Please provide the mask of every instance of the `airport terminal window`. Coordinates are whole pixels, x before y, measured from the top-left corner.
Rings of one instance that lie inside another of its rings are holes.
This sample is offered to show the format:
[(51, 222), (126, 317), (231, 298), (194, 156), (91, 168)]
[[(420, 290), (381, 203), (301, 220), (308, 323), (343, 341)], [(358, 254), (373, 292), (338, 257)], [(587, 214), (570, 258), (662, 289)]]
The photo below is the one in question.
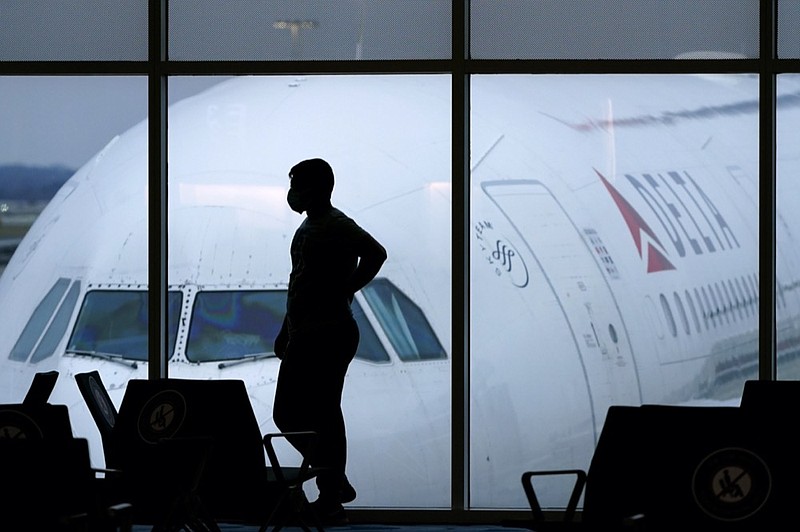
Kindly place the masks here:
[[(267, 28), (284, 37), (281, 59), (265, 53), (263, 44), (269, 37), (257, 34), (259, 22), (256, 17), (250, 17), (249, 24), (240, 34), (206, 39), (202, 32), (186, 28), (212, 29), (223, 17), (216, 18), (186, 0), (144, 1), (111, 0), (112, 10), (94, 10), (99, 0), (79, 0), (70, 9), (48, 8), (29, 10), (26, 2), (15, 0), (3, 4), (0, 26), (0, 60), (0, 71), (9, 72), (11, 77), (61, 76), (68, 74), (86, 78), (89, 71), (111, 79), (124, 72), (148, 79), (152, 88), (161, 76), (182, 75), (186, 77), (228, 74), (282, 75), (308, 72), (314, 74), (344, 73), (377, 74), (419, 72), (449, 75), (455, 73), (453, 88), (462, 88), (463, 79), (467, 79), (465, 93), (474, 95), (469, 73), (478, 72), (490, 75), (555, 73), (577, 78), (585, 72), (586, 62), (579, 59), (601, 59), (591, 63), (591, 72), (616, 76), (621, 72), (650, 72), (668, 78), (667, 72), (679, 71), (698, 77), (706, 77), (705, 65), (709, 65), (711, 72), (733, 71), (755, 78), (778, 75), (778, 97), (782, 85), (786, 84), (798, 69), (796, 62), (783, 59), (800, 57), (798, 0), (711, 0), (704, 2), (689, 0), (670, 0), (645, 2), (577, 0), (546, 1), (510, 0), (502, 3), (486, 0), (469, 0), (466, 14), (463, 7), (454, 7), (452, 20), (433, 18), (427, 27), (441, 28), (441, 35), (431, 34), (436, 45), (424, 57), (433, 61), (394, 61), (390, 59), (420, 57), (404, 53), (408, 48), (392, 48), (390, 39), (387, 54), (377, 53), (368, 31), (364, 33), (365, 39), (356, 41), (344, 33), (335, 37), (344, 44), (342, 53), (333, 48), (319, 48), (319, 43), (327, 41), (318, 38), (327, 27), (314, 21), (308, 22), (309, 30), (303, 29), (304, 20), (290, 21)], [(462, 252), (469, 255), (469, 245), (456, 240), (452, 249), (454, 309), (465, 308), (463, 314), (456, 310), (451, 317), (455, 342), (453, 346), (454, 378), (459, 379), (469, 374), (471, 379), (487, 379), (467, 387), (465, 394), (453, 393), (453, 412), (466, 412), (466, 405), (485, 407), (496, 403), (500, 412), (507, 411), (509, 393), (520, 380), (522, 388), (531, 384), (520, 371), (509, 370), (507, 374), (493, 374), (468, 370), (483, 353), (488, 357), (496, 357), (499, 351), (491, 342), (508, 331), (501, 331), (487, 342), (488, 348), (477, 349), (470, 339), (463, 343), (473, 325), (469, 321), (477, 306), (473, 304), (474, 293), (480, 289), (470, 280), (470, 256), (461, 256)], [(757, 219), (745, 221), (749, 229), (760, 236), (761, 261), (769, 253), (764, 227), (769, 225), (776, 230), (776, 253), (793, 253), (795, 248), (782, 232), (797, 225), (798, 216), (795, 188), (800, 181), (792, 177), (797, 174), (789, 167), (782, 167), (781, 158), (791, 166), (797, 159), (797, 121), (793, 119), (794, 109), (779, 104), (777, 122), (778, 159), (777, 164), (778, 181), (776, 194), (764, 205), (758, 205), (766, 196), (752, 196), (758, 211)], [(495, 144), (480, 146), (463, 129), (462, 112), (469, 112), (470, 102), (453, 101), (452, 112), (452, 131), (463, 136), (454, 138), (454, 150), (441, 146), (440, 151), (458, 163), (453, 167), (454, 190), (452, 211), (446, 216), (453, 221), (452, 234), (468, 241), (470, 200), (469, 187), (463, 186), (477, 170), (471, 164), (462, 165), (472, 148), (481, 157), (492, 152), (486, 161), (482, 159), (476, 164), (478, 173), (494, 171), (492, 158), (508, 150), (512, 136), (505, 132), (492, 131)], [(10, 359), (23, 362), (31, 358), (35, 351), (44, 355), (51, 340), (46, 338), (70, 311), (66, 301), (70, 283), (58, 288), (59, 294), (42, 297), (56, 276), (42, 275), (41, 289), (29, 304), (38, 305), (26, 323), (22, 332), (16, 331), (7, 341), (15, 346), (8, 350)], [(776, 266), (778, 281), (775, 291), (766, 291), (765, 304), (777, 310), (778, 326), (777, 350), (779, 378), (797, 378), (796, 362), (787, 357), (785, 367), (780, 357), (786, 349), (797, 349), (797, 304), (795, 294), (791, 292), (796, 281), (783, 275), (791, 273), (796, 260), (790, 256), (779, 259)], [(467, 473), (455, 470), (452, 479), (454, 484), (444, 497), (477, 489), (487, 494), (479, 497), (472, 493), (466, 501), (456, 498), (455, 503), (466, 503), (470, 509), (480, 505), (493, 508), (517, 508), (525, 504), (517, 484), (507, 493), (494, 491), (496, 486), (511, 486), (511, 482), (496, 478), (484, 485), (478, 486), (477, 475), (470, 475), (469, 467), (485, 463), (492, 473), (499, 471), (497, 456), (475, 454), (468, 457)], [(733, 301), (727, 302), (719, 286), (706, 280), (706, 284), (693, 290), (707, 330), (713, 328), (715, 334), (706, 336), (723, 337), (725, 323), (731, 323), (728, 314), (737, 298), (732, 285)], [(403, 323), (384, 323), (412, 321), (403, 312), (402, 293), (398, 298), (396, 309), (379, 295), (369, 293), (369, 288), (364, 293), (370, 307), (393, 344), (398, 343), (414, 355), (413, 335), (403, 330)], [(169, 8), (169, 28), (165, 28), (168, 43), (155, 43), (169, 49), (171, 56), (164, 60), (148, 57), (148, 34), (155, 35), (158, 31), (148, 32), (147, 8), (162, 4)], [(529, 401), (530, 408), (519, 409), (552, 416), (543, 423), (535, 425), (535, 437), (530, 442), (524, 441), (518, 454), (507, 453), (514, 464), (531, 454), (532, 445), (541, 435), (541, 427), (550, 427), (557, 416), (568, 417), (535, 401)], [(604, 161), (598, 156), (598, 164), (614, 168), (624, 145), (614, 138), (623, 128), (604, 128), (612, 160)], [(747, 296), (746, 304), (753, 304), (753, 317), (758, 317), (759, 295), (759, 280), (757, 273), (742, 278)], [(131, 343), (136, 345), (136, 357), (146, 359), (147, 316), (131, 335)], [(470, 439), (471, 448), (485, 433), (477, 429), (478, 423), (462, 423), (454, 420), (454, 427), (467, 427), (460, 436)], [(687, 142), (702, 145), (707, 154), (712, 152), (722, 140), (720, 133), (709, 137), (685, 138)], [(98, 20), (102, 35), (98, 41), (96, 31), (74, 31), (78, 19), (91, 20), (93, 16)], [(773, 34), (773, 28), (758, 19), (770, 6), (778, 10), (778, 35)], [(600, 121), (605, 117), (620, 116), (619, 99), (614, 105), (600, 106), (595, 118)], [(239, 2), (216, 2), (205, 0), (220, 6), (227, 17), (238, 5), (256, 5), (257, 0), (243, 0)], [(158, 209), (159, 190), (151, 180), (148, 197), (153, 203), (141, 207), (142, 216), (149, 209)], [(288, 0), (265, 0), (263, 4), (271, 6), (280, 4), (304, 7), (325, 4), (322, 0), (295, 3)], [(768, 50), (759, 50), (759, 43), (769, 41), (774, 36), (779, 44), (777, 61)], [(174, 293), (169, 293), (169, 315), (164, 321), (176, 325), (179, 306), (173, 304)], [(512, 440), (508, 432), (500, 430), (489, 433), (501, 435), (487, 437), (489, 450), (501, 439)], [(782, 202), (777, 211), (789, 217), (789, 224), (782, 228), (781, 221), (773, 225), (774, 204)], [(150, 141), (161, 141), (161, 146), (151, 146), (151, 155), (161, 148), (166, 151), (166, 134), (151, 133)], [(560, 377), (548, 381), (554, 385), (548, 392), (559, 393), (569, 379)], [(769, 340), (759, 342), (760, 362), (775, 354), (766, 349), (770, 344)], [(451, 31), (464, 21), (456, 16), (469, 14), (467, 35)], [(14, 142), (19, 137), (18, 131), (6, 122), (0, 129)], [(306, 48), (310, 41), (304, 38), (293, 40), (293, 33), (315, 33), (314, 48)], [(758, 153), (762, 160), (771, 158), (764, 138), (758, 138), (760, 146)], [(101, 320), (99, 316), (91, 320), (82, 313), (87, 310), (85, 301), (78, 320), (84, 319), (86, 328)], [(460, 457), (461, 447), (457, 441), (445, 443), (456, 459)], [(466, 3), (459, 0), (443, 0), (435, 4), (441, 7), (461, 6)], [(381, 349), (385, 348), (374, 334), (366, 342), (362, 332), (362, 341)], [(159, 256), (159, 240), (154, 238), (149, 245), (151, 255)], [(218, 44), (232, 36), (241, 41), (226, 49)], [(574, 159), (579, 150), (568, 149), (582, 146), (562, 143), (569, 148), (561, 150)], [(352, 5), (382, 4), (380, 8), (391, 2), (353, 0)], [(554, 168), (528, 166), (529, 174), (543, 173)], [(573, 454), (566, 459), (579, 466), (585, 457)], [(68, 345), (77, 348), (79, 343), (76, 329)], [(338, 60), (377, 59), (376, 64)], [(749, 58), (743, 61), (715, 61), (714, 58)], [(451, 33), (469, 43), (465, 47), (456, 39), (449, 43)], [(16, 61), (43, 61), (38, 64), (14, 65)], [(702, 65), (691, 59), (701, 57), (712, 58)], [(85, 131), (94, 127), (94, 122), (81, 122)], [(407, 10), (418, 3), (399, 1)], [(87, 328), (84, 346), (91, 345), (90, 333)], [(154, 123), (159, 116), (151, 109), (150, 124)], [(464, 54), (450, 58), (451, 43), (454, 50)], [(367, 321), (353, 305), (357, 320)], [(581, 83), (575, 83), (577, 95), (586, 86)], [(149, 332), (153, 334), (155, 317), (151, 315)], [(762, 187), (771, 176), (759, 175)], [(759, 35), (759, 27), (768, 28), (768, 35)], [(527, 342), (524, 353), (527, 357), (533, 350)], [(164, 226), (161, 235), (175, 237)], [(546, 460), (558, 461), (562, 457), (552, 454)], [(248, 38), (254, 35), (256, 46), (251, 48)], [(521, 59), (535, 60), (509, 63), (506, 59)], [(521, 13), (524, 7), (536, 6), (529, 13)], [(376, 351), (363, 356), (382, 358)], [(754, 323), (752, 332), (758, 337), (758, 323)], [(530, 150), (546, 150), (546, 143)], [(5, 150), (15, 156), (18, 147)], [(351, 21), (358, 19), (344, 15), (339, 18)], [(409, 39), (396, 41), (410, 47)], [(765, 290), (771, 281), (771, 274), (766, 277)], [(736, 327), (729, 327), (731, 333), (740, 334)], [(168, 333), (171, 340), (175, 340), (175, 334), (171, 329)], [(367, 24), (367, 28), (374, 33), (376, 26)], [(103, 351), (84, 351), (101, 356)], [(419, 231), (409, 231), (415, 238), (419, 236)], [(547, 58), (555, 61), (534, 61), (539, 58)], [(2, 289), (8, 285), (8, 279), (3, 279)], [(557, 449), (556, 453), (567, 453), (566, 449)], [(175, 16), (176, 11), (181, 12), (182, 20)], [(658, 15), (671, 12), (675, 17)], [(21, 139), (19, 146), (31, 141)], [(486, 396), (479, 395), (478, 390), (486, 391)], [(497, 238), (507, 239), (510, 232)], [(666, 59), (652, 62), (647, 58)], [(472, 122), (466, 120), (468, 127), (474, 127)], [(782, 125), (781, 114), (787, 115)], [(759, 338), (764, 339), (771, 335), (763, 334)], [(736, 371), (730, 370), (729, 375), (737, 375)], [(96, 313), (103, 314), (106, 310), (100, 309)], [(45, 301), (52, 296), (56, 301)], [(445, 343), (450, 350), (450, 339)], [(634, 61), (616, 61), (630, 58)], [(0, 86), (0, 95), (6, 95)], [(97, 109), (103, 108), (98, 100)], [(108, 346), (115, 342), (107, 339)], [(418, 311), (422, 320), (427, 319)], [(462, 464), (467, 461), (453, 460)], [(464, 389), (453, 386), (453, 390)]]
[(4, 0), (0, 9), (0, 61), (86, 61), (115, 60), (126, 61), (147, 60), (147, 0), (72, 0), (68, 2), (52, 2), (34, 3), (17, 0)]
[[(95, 356), (103, 358), (107, 357), (141, 361), (148, 361), (148, 293), (143, 290), (93, 290), (86, 293), (78, 318), (67, 347), (67, 353)], [(182, 297), (181, 292), (171, 291), (167, 295), (170, 351), (169, 356), (173, 353), (179, 319), (179, 313)]]
[(405, 361), (446, 359), (446, 354), (423, 312), (418, 306), (387, 279), (376, 279), (366, 287), (362, 291), (367, 301), (401, 360)]
[(446, 59), (451, 55), (451, 0), (430, 0), (409, 2), (405, 0), (306, 0), (302, 2), (282, 0), (239, 0), (232, 2), (213, 0), (169, 0), (169, 53), (172, 60), (206, 61), (213, 60), (254, 60), (265, 59), (278, 61), (329, 60)]
[(10, 360), (23, 361), (27, 360), (51, 318), (56, 308), (70, 284), (70, 280), (65, 278), (59, 278), (54, 284), (42, 300), (35, 309), (11, 351), (9, 356)]
[(595, 2), (584, 0), (562, 0), (554, 1), (506, 0), (501, 3), (491, 0), (470, 0), (472, 58), (481, 59), (656, 59), (757, 57), (759, 49), (758, 35), (759, 3), (755, 0), (666, 0), (650, 1), (606, 0)]

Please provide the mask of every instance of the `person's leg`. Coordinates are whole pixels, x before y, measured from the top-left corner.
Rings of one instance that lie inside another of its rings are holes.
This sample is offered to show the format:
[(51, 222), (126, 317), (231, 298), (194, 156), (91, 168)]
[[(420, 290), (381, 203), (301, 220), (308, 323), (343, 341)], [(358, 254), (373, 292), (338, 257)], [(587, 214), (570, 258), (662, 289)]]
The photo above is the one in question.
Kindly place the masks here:
[[(329, 350), (320, 366), (325, 368), (322, 381), (317, 384), (321, 393), (318, 397), (319, 415), (318, 424), (320, 432), (320, 445), (317, 465), (324, 467), (324, 471), (318, 476), (317, 483), (321, 497), (340, 503), (343, 497), (343, 489), (346, 483), (345, 471), (347, 456), (347, 444), (345, 423), (341, 405), (345, 376), (349, 365), (355, 354), (359, 338), (358, 328), (354, 321), (348, 321), (339, 325), (327, 335), (329, 342), (325, 342)], [(354, 498), (348, 492), (348, 498)]]

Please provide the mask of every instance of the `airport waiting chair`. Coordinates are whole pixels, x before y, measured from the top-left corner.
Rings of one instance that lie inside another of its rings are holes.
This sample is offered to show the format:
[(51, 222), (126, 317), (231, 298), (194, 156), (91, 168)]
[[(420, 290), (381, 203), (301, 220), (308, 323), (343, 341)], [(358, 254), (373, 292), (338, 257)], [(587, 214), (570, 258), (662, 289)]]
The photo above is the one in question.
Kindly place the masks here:
[(90, 464), (87, 440), (74, 438), (67, 405), (46, 403), (49, 393), (28, 395), (37, 398), (22, 403), (0, 405), (0, 469), (4, 477), (0, 485), (0, 530), (126, 530), (125, 523), (130, 514), (130, 505), (120, 500), (112, 507), (103, 505), (102, 489), (95, 471)]
[[(309, 448), (304, 457), (309, 456), (315, 437), (313, 433), (275, 433), (262, 435), (243, 381), (231, 380), (160, 379), (156, 380), (130, 380), (122, 401), (114, 434), (115, 446), (127, 448), (126, 453), (138, 453), (137, 449), (164, 438), (208, 438), (212, 443), (211, 453), (206, 463), (197, 493), (211, 517), (218, 522), (255, 524), (278, 529), (289, 522), (308, 530), (311, 523), (316, 524), (302, 489), (303, 484), (317, 474), (305, 457), (299, 467), (286, 467), (279, 463), (272, 443), (277, 439), (296, 436), (308, 442)], [(270, 467), (265, 458), (265, 450), (270, 459)]]
[(104, 507), (102, 492), (90, 463), (87, 439), (73, 438), (59, 441), (47, 439), (0, 439), (0, 469), (3, 473), (3, 480), (0, 484), (0, 530), (16, 531), (23, 530), (70, 532), (108, 532), (112, 531), (131, 532), (131, 504), (121, 503)]
[[(640, 407), (614, 406), (610, 408), (588, 470), (528, 471), (522, 475), (523, 487), (531, 507), (533, 519), (525, 525), (533, 530), (544, 531), (577, 528), (602, 531), (642, 530), (657, 532), (691, 528), (707, 531), (726, 531), (767, 530), (788, 519), (786, 508), (791, 506), (786, 495), (791, 492), (790, 478), (797, 478), (797, 466), (786, 468), (773, 451), (774, 444), (754, 430), (748, 417), (738, 407), (694, 407), (646, 405)], [(536, 478), (550, 474), (575, 476), (575, 486), (562, 520), (546, 520), (533, 488)], [(581, 493), (584, 497), (580, 520), (575, 519)]]
[(207, 438), (155, 438), (138, 447), (129, 443), (126, 438), (132, 435), (128, 430), (125, 436), (119, 436), (117, 428), (118, 412), (105, 387), (98, 370), (75, 374), (75, 380), (100, 434), (105, 462), (106, 503), (111, 506), (119, 501), (129, 501), (133, 505), (131, 520), (139, 524), (153, 525), (153, 531), (169, 531), (178, 530), (199, 531), (218, 530), (216, 523), (207, 515), (197, 492), (204, 468), (211, 451), (212, 442)]
[[(303, 457), (308, 457), (315, 440), (314, 433), (275, 433), (262, 436), (243, 382), (239, 380), (136, 379), (129, 381), (118, 412), (113, 406), (97, 373), (91, 372), (80, 376), (79, 385), (97, 423), (106, 434), (103, 444), (108, 467), (121, 470), (129, 489), (129, 498), (136, 504), (136, 494), (147, 490), (156, 481), (147, 475), (161, 475), (160, 469), (169, 470), (171, 479), (186, 478), (178, 490), (184, 492), (178, 500), (191, 502), (194, 513), (178, 512), (182, 519), (195, 520), (195, 525), (213, 528), (217, 522), (235, 522), (261, 525), (263, 530), (270, 526), (276, 529), (290, 523), (309, 529), (309, 523), (316, 524), (302, 489), (302, 484), (317, 474), (305, 458), (298, 467), (287, 467), (279, 463), (273, 444), (275, 439), (296, 436), (308, 442), (309, 450)], [(154, 520), (159, 516), (157, 511), (136, 518)], [(179, 450), (185, 445), (193, 448), (194, 458)], [(265, 464), (265, 449), (270, 459), (270, 468)], [(137, 471), (132, 477), (124, 472)]]

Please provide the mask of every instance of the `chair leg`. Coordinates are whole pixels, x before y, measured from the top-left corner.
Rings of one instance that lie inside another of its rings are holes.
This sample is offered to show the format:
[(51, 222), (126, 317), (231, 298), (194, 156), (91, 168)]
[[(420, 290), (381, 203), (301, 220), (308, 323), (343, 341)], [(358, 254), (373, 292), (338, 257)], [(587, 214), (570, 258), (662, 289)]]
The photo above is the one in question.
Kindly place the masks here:
[[(318, 517), (314, 512), (302, 488), (295, 488), (284, 493), (279, 499), (269, 516), (259, 529), (259, 532), (266, 532), (272, 525), (272, 532), (278, 532), (288, 524), (292, 524), (300, 528), (305, 532), (311, 532), (312, 527), (319, 532), (325, 532), (323, 527)], [(313, 522), (310, 525), (304, 514), (309, 514)], [(297, 518), (297, 523), (291, 523), (291, 518)]]

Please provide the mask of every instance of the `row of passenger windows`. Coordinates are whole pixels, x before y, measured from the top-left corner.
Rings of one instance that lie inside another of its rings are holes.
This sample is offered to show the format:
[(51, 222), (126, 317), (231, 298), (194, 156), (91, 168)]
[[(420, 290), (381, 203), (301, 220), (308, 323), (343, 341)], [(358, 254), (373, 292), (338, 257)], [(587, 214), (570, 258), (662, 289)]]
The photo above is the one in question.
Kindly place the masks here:
[(661, 305), (670, 334), (675, 338), (680, 334), (691, 335), (693, 331), (697, 334), (727, 325), (754, 319), (758, 320), (758, 277), (754, 274), (693, 288), (692, 292), (687, 289), (682, 295), (675, 291), (671, 299), (665, 294), (660, 294)]

